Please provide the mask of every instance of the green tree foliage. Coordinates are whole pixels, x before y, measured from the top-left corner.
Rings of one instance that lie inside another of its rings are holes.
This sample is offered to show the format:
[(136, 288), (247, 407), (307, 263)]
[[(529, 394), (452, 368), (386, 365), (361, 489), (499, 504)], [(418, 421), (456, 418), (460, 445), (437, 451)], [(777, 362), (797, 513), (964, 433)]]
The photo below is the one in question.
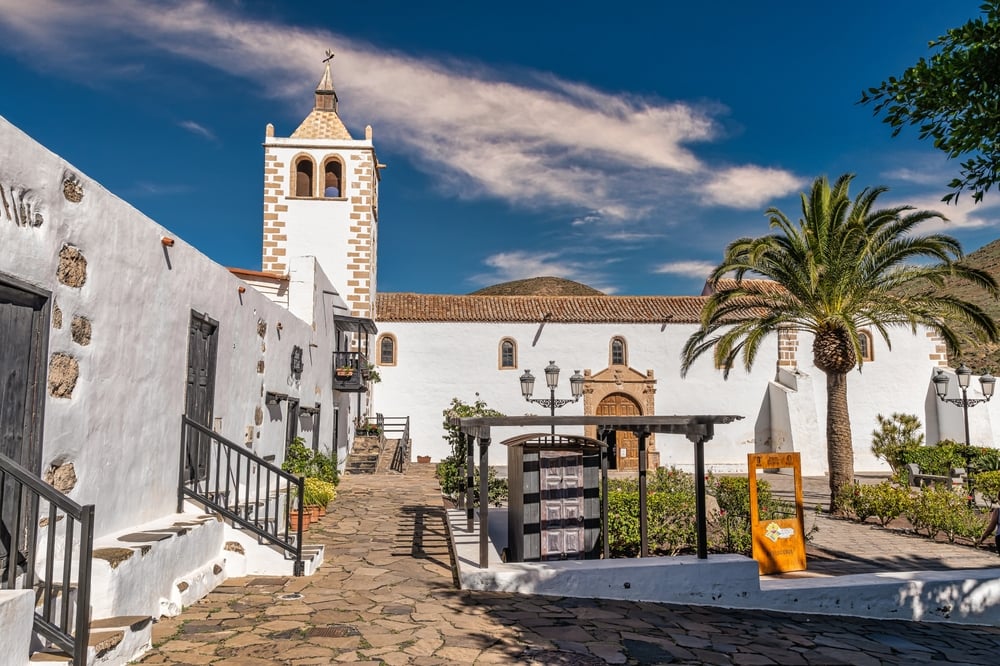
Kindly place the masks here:
[[(809, 194), (802, 194), (802, 216), (796, 224), (777, 208), (766, 210), (774, 234), (755, 238), (741, 238), (731, 243), (709, 280), (712, 291), (703, 309), (700, 328), (686, 341), (682, 353), (682, 375), (688, 372), (697, 358), (711, 350), (716, 365), (725, 369), (725, 377), (738, 361), (749, 371), (764, 341), (780, 329), (803, 332), (813, 337), (813, 361), (827, 377), (827, 416), (826, 433), (831, 492), (831, 510), (840, 514), (853, 481), (853, 448), (847, 397), (847, 373), (863, 364), (859, 330), (874, 330), (889, 344), (889, 330), (903, 327), (915, 333), (918, 324), (934, 328), (954, 350), (962, 346), (953, 325), (962, 322), (983, 338), (997, 340), (997, 324), (979, 306), (939, 291), (946, 277), (964, 279), (996, 296), (1000, 291), (991, 274), (959, 263), (962, 253), (958, 241), (948, 235), (915, 233), (920, 223), (943, 217), (934, 211), (917, 211), (908, 206), (877, 208), (877, 199), (887, 188), (866, 188), (852, 200), (848, 190), (854, 175), (844, 174), (831, 186), (826, 177), (816, 178)], [(753, 280), (742, 280), (747, 274), (775, 281), (781, 289), (763, 289)]]
[[(455, 396), (447, 409), (443, 410), (443, 428), (445, 432), (444, 439), (449, 443), (452, 453), (438, 464), (437, 473), (444, 495), (454, 496), (461, 491), (465, 483), (464, 468), (467, 458), (466, 438), (461, 432), (458, 426), (451, 422), (456, 418), (479, 417), (499, 417), (504, 415), (500, 412), (492, 409), (476, 393), (476, 400), (469, 405)], [(507, 480), (497, 478), (494, 470), (490, 470), (488, 477), (490, 500), (495, 506), (507, 498)], [(478, 501), (478, 470), (475, 472), (475, 500)]]
[(880, 414), (876, 416), (878, 426), (872, 433), (872, 451), (875, 456), (887, 462), (890, 466), (894, 474), (898, 474), (903, 468), (906, 462), (905, 455), (909, 450), (922, 446), (924, 442), (924, 435), (919, 432), (922, 426), (918, 416), (909, 414), (894, 413), (888, 419)]
[(873, 105), (874, 114), (892, 127), (894, 137), (906, 126), (917, 126), (920, 139), (931, 139), (935, 147), (945, 152), (949, 158), (967, 158), (961, 164), (960, 177), (949, 182), (948, 187), (953, 190), (942, 199), (947, 202), (957, 198), (964, 189), (970, 192), (977, 203), (1000, 177), (1000, 145), (998, 141), (1000, 122), (1000, 0), (989, 0), (980, 6), (984, 16), (971, 20), (930, 42), (929, 47), (935, 51), (928, 59), (922, 58), (899, 77), (892, 77), (862, 93), (860, 103)]

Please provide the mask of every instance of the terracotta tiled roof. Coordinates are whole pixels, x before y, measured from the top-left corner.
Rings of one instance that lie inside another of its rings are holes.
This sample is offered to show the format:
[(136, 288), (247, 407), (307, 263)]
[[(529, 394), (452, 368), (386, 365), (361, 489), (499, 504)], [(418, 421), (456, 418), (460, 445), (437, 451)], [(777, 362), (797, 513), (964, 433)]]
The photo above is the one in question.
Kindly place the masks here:
[(377, 295), (377, 321), (448, 322), (538, 322), (542, 321), (570, 323), (662, 323), (666, 321), (677, 323), (697, 323), (705, 298), (697, 296), (491, 296), (399, 293), (382, 293)]
[(352, 138), (336, 111), (319, 109), (314, 108), (307, 117), (292, 134), (290, 138), (309, 139), (326, 139), (351, 140)]

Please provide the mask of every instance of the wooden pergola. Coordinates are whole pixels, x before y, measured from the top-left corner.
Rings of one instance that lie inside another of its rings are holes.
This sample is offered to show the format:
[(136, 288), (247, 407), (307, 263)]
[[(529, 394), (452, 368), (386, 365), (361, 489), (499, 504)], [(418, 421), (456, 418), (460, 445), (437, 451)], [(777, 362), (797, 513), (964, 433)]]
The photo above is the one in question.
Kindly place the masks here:
[[(704, 445), (714, 436), (715, 425), (730, 423), (744, 417), (736, 415), (613, 416), (586, 415), (582, 416), (536, 416), (455, 418), (450, 420), (466, 438), (466, 488), (472, 488), (475, 463), (475, 443), (479, 444), (480, 494), (479, 568), (488, 568), (488, 499), (488, 490), (489, 448), (491, 441), (491, 427), (540, 427), (597, 426), (598, 438), (606, 444), (602, 457), (602, 526), (605, 558), (609, 557), (606, 527), (608, 506), (607, 487), (608, 451), (614, 449), (616, 431), (634, 432), (638, 437), (640, 520), (640, 557), (648, 554), (646, 511), (646, 442), (649, 435), (655, 433), (684, 435), (694, 445), (695, 465), (697, 540), (697, 557), (707, 560), (707, 521), (705, 495)], [(471, 532), (474, 526), (474, 513), (473, 502), (463, 494), (459, 501), (466, 507), (467, 529)]]

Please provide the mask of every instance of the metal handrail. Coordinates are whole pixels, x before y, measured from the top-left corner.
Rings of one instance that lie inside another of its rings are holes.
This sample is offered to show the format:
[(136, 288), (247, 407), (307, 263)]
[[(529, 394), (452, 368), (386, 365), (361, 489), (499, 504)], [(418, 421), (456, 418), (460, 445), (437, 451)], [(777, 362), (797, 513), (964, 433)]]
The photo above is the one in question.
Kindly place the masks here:
[[(189, 498), (260, 538), (282, 549), (295, 560), (293, 571), (296, 576), (304, 575), (304, 564), (302, 556), (302, 520), (297, 521), (294, 533), (290, 532), (289, 512), (294, 508), (301, 512), (303, 506), (304, 478), (289, 473), (187, 417), (182, 416), (178, 493), (178, 512), (182, 511), (185, 498)], [(204, 474), (198, 472), (198, 462), (205, 462)], [(280, 502), (283, 496), (295, 501)], [(185, 463), (191, 473), (185, 475)], [(295, 495), (290, 495), (289, 490), (295, 488)]]
[(408, 451), (410, 442), (409, 435), (409, 417), (385, 417), (380, 413), (376, 415), (380, 430), (385, 437), (389, 433), (398, 434), (398, 443), (390, 465), (391, 470), (399, 472), (403, 472), (405, 464), (409, 457)]
[[(72, 656), (73, 664), (85, 665), (90, 631), (89, 622), (93, 544), (94, 505), (79, 505), (8, 457), (0, 454), (0, 537), (7, 552), (6, 572), (0, 570), (0, 589), (36, 589), (35, 563), (38, 557), (38, 527), (45, 530), (44, 574), (37, 582), (36, 598), (40, 598), (41, 605), (36, 604), (33, 622), (34, 630)], [(56, 543), (62, 541), (60, 582), (54, 582), (57, 563)], [(47, 503), (47, 516), (43, 524), (40, 518), (42, 500)], [(74, 560), (74, 538), (79, 539)], [(76, 593), (72, 604), (71, 599), (74, 582)], [(12, 529), (3, 522), (12, 520)]]

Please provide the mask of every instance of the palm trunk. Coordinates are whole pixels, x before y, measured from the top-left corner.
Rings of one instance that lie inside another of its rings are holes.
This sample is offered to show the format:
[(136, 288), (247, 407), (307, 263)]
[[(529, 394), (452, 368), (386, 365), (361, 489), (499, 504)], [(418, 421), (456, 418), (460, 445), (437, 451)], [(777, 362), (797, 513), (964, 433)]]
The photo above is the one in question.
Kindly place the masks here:
[(854, 479), (854, 460), (850, 421), (847, 398), (847, 375), (842, 373), (827, 372), (827, 446), (830, 489), (831, 493), (830, 510), (833, 514), (844, 513), (847, 496)]

